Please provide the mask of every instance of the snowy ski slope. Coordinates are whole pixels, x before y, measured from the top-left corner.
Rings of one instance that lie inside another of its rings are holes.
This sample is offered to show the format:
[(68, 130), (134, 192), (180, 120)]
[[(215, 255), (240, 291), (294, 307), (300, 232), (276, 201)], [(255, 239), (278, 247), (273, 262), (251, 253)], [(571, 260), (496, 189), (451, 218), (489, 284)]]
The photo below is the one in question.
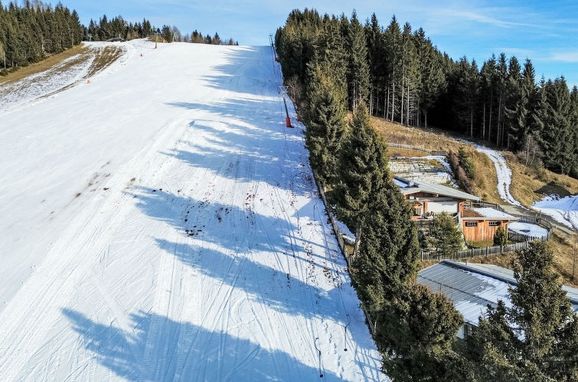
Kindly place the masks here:
[(369, 333), (313, 181), (303, 142), (303, 128), (284, 129), (283, 104), (277, 90), (281, 81), (268, 47), (226, 47), (191, 44), (152, 45), (141, 40), (125, 44), (125, 57), (87, 82), (17, 110), (0, 112), (0, 305), (0, 375), (2, 381), (227, 381), (387, 380), (380, 370), (380, 357)]

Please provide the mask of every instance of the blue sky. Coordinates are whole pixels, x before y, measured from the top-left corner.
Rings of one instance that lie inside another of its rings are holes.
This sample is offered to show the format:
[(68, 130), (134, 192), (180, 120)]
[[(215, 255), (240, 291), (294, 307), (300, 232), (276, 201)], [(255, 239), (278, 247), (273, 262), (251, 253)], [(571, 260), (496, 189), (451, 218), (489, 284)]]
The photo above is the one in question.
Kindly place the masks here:
[(195, 29), (212, 34), (217, 31), (222, 37), (233, 37), (243, 44), (267, 44), (270, 33), (283, 24), (289, 12), (295, 8), (315, 8), (321, 12), (350, 15), (354, 7), (363, 21), (374, 11), (382, 24), (388, 23), (394, 13), (400, 22), (408, 21), (415, 28), (422, 26), (427, 34), (439, 48), (455, 58), (465, 55), (480, 62), (494, 53), (504, 52), (509, 55), (515, 55), (520, 59), (531, 58), (535, 65), (538, 78), (542, 75), (550, 79), (564, 74), (570, 85), (578, 85), (578, 0), (527, 0), (523, 1), (515, 0), (490, 1), (482, 0), (461, 1), (453, 0), (375, 0), (355, 1), (333, 0), (279, 0), (275, 1), (191, 0), (99, 0), (62, 0), (64, 4), (78, 11), (84, 23), (105, 13), (109, 16), (120, 15), (131, 21), (148, 18), (156, 25), (168, 24), (175, 25), (185, 34)]

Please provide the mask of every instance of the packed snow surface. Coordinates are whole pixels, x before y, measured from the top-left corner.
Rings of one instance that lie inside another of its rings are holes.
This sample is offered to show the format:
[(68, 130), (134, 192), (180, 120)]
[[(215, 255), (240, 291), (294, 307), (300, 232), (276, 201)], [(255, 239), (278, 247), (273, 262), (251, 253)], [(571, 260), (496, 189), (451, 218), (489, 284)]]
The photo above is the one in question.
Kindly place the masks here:
[(510, 192), (510, 186), (512, 182), (512, 174), (511, 170), (508, 166), (507, 162), (500, 152), (481, 145), (474, 145), (477, 151), (486, 154), (493, 163), (496, 170), (498, 183), (497, 188), (500, 198), (510, 204), (517, 206), (521, 206), (521, 203), (514, 198)]
[(518, 234), (537, 239), (546, 238), (548, 237), (548, 231), (547, 229), (536, 224), (529, 223), (523, 222), (510, 222), (508, 225), (508, 230)]
[(557, 221), (573, 229), (578, 230), (578, 195), (561, 198), (554, 196), (548, 196), (533, 205), (534, 209), (552, 217)]
[(78, 54), (67, 59), (55, 66), (47, 70), (27, 77), (21, 80), (13, 82), (0, 86), (0, 111), (12, 109), (18, 106), (29, 103), (33, 100), (59, 90), (77, 81), (86, 75), (94, 57)]
[(487, 207), (483, 207), (481, 208), (472, 208), (470, 209), (483, 217), (490, 218), (515, 220), (516, 218), (513, 216), (502, 211), (493, 208)]
[(137, 40), (126, 44), (126, 60), (108, 67), (105, 74), (32, 104), (0, 113), (0, 261), (0, 373), (2, 381), (97, 381), (120, 380), (157, 381), (254, 381), (269, 380), (302, 381), (325, 380), (386, 380), (380, 369), (381, 359), (369, 332), (313, 181), (301, 127), (285, 129), (283, 101), (278, 92), (282, 80), (269, 47), (228, 47), (180, 43), (158, 45)]

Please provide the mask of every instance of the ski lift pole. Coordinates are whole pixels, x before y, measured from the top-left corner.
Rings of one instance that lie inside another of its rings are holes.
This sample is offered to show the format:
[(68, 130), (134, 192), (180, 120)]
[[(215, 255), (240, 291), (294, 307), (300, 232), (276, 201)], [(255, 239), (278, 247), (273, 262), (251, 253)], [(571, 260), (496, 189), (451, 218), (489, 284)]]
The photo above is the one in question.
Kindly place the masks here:
[(291, 120), (288, 111), (288, 109), (285, 97), (283, 96), (284, 105), (286, 114), (286, 127), (288, 128), (292, 128)]
[(160, 38), (160, 34), (161, 32), (159, 28), (157, 28), (157, 30), (155, 32), (155, 49), (157, 49), (158, 45), (158, 39)]

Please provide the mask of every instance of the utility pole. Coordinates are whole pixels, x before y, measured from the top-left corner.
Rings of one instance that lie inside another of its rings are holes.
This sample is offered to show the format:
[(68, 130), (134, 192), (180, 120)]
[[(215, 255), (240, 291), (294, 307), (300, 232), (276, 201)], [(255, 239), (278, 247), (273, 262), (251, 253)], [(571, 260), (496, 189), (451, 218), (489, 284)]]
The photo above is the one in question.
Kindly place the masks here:
[(158, 27), (155, 33), (155, 49), (157, 49), (158, 45), (158, 40), (160, 36), (160, 30)]

